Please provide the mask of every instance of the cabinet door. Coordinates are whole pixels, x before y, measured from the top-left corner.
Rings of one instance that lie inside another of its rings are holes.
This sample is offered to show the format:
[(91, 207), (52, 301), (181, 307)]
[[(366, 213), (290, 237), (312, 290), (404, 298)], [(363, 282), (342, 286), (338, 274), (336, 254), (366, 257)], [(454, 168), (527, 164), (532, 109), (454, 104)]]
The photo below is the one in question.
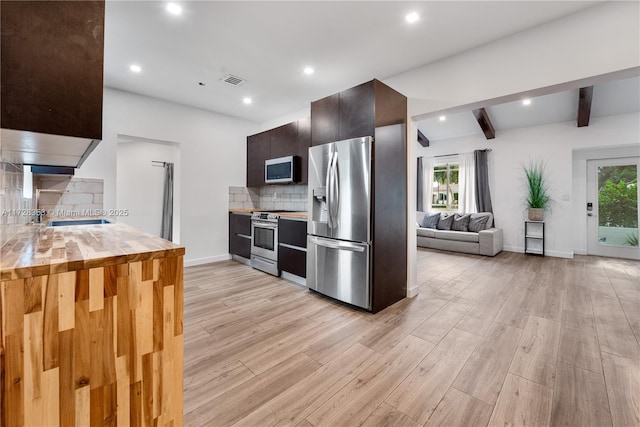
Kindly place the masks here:
[(229, 253), (232, 254), (241, 256), (245, 258), (250, 258), (251, 244), (251, 219), (249, 215), (245, 215), (230, 213), (229, 216)]
[(278, 235), (279, 243), (282, 243), (303, 248), (306, 248), (307, 240), (307, 221), (291, 220), (280, 218), (278, 225)]
[(278, 251), (278, 267), (282, 270), (296, 275), (300, 277), (306, 278), (306, 252), (304, 251), (298, 250), (280, 245)]
[(273, 158), (295, 155), (297, 154), (297, 140), (298, 126), (297, 122), (293, 122), (265, 132), (269, 136), (270, 144), (270, 157)]
[(335, 94), (311, 103), (311, 146), (319, 145), (339, 140), (340, 106), (340, 94)]
[(251, 236), (251, 216), (247, 214), (240, 214), (230, 213), (230, 229), (236, 234)]
[(298, 121), (297, 149), (298, 161), (298, 176), (297, 182), (301, 184), (307, 184), (308, 180), (308, 150), (311, 145), (311, 118), (306, 118)]
[(102, 140), (103, 68), (104, 56), (104, 1), (3, 1), (0, 12), (2, 33), (1, 39), (0, 84), (1, 122), (2, 128)]
[(367, 136), (374, 136), (375, 128), (375, 91), (374, 82), (371, 81), (344, 91), (340, 93), (339, 139), (341, 140)]
[(270, 138), (267, 132), (261, 133), (247, 137), (247, 187), (256, 187), (265, 185), (264, 175), (265, 171), (265, 162), (270, 156)]

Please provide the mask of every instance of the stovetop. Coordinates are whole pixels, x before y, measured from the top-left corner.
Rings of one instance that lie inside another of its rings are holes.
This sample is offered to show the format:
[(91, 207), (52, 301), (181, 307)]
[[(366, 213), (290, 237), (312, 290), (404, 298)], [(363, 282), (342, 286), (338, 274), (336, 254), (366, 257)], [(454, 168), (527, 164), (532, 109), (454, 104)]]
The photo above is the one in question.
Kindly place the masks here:
[(264, 220), (269, 221), (276, 221), (280, 218), (280, 214), (283, 213), (294, 212), (298, 211), (284, 210), (262, 210), (260, 211), (254, 211), (252, 214), (252, 219)]

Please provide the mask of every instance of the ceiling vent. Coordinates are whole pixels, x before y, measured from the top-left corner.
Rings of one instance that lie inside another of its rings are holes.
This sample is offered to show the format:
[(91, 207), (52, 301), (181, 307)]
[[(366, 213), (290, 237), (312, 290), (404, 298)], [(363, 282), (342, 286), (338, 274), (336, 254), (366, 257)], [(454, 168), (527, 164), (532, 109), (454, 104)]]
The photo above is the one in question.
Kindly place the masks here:
[(246, 82), (246, 80), (237, 76), (232, 75), (228, 74), (221, 79), (221, 81), (229, 84), (235, 86), (240, 86)]

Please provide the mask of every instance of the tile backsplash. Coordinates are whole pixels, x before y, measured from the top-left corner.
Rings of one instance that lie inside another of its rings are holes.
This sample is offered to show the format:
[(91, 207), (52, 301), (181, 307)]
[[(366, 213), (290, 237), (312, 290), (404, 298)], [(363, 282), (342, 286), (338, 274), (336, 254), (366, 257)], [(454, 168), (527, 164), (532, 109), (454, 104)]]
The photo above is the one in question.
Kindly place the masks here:
[(14, 235), (19, 227), (29, 222), (31, 218), (28, 211), (31, 207), (31, 200), (23, 198), (23, 183), (24, 177), (23, 170), (23, 166), (5, 162), (0, 162), (0, 246), (2, 246), (10, 237)]
[(104, 181), (101, 179), (95, 179), (81, 178), (59, 175), (39, 175), (34, 177), (34, 188), (60, 191), (60, 193), (46, 192), (40, 193), (40, 208), (46, 210), (49, 217), (94, 216), (105, 216), (100, 214), (103, 208)]
[(303, 212), (307, 211), (307, 185), (271, 185), (268, 186), (252, 188), (240, 187), (229, 187), (229, 209), (275, 210), (299, 211)]
[(35, 208), (35, 189), (55, 190), (60, 192), (54, 193), (40, 192), (40, 209), (46, 210), (48, 217), (61, 217), (102, 215), (103, 203), (103, 191), (104, 185), (102, 179), (90, 179), (59, 175), (34, 175), (32, 183), (33, 187), (33, 193), (31, 198), (25, 198), (23, 194), (24, 178), (24, 166), (0, 161), (0, 247), (18, 231), (20, 227), (33, 221)]

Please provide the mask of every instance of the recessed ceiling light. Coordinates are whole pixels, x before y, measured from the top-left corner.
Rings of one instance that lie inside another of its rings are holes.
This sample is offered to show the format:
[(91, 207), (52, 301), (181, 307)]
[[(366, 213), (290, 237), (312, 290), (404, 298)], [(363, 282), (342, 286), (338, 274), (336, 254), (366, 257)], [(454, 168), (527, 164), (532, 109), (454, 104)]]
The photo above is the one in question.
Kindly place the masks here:
[(248, 97), (246, 97), (243, 99), (243, 103), (248, 105), (252, 103), (252, 99)]
[(446, 120), (446, 116), (445, 115), (441, 115), (440, 117), (439, 115), (439, 121), (441, 121), (441, 122)]
[(305, 74), (310, 75), (314, 73), (314, 69), (311, 67), (305, 67), (303, 71)]
[(531, 99), (524, 99), (522, 102), (522, 104), (526, 106), (531, 104)]
[(129, 68), (131, 72), (138, 73), (140, 73), (142, 71), (142, 67), (136, 64), (131, 64)]
[(406, 21), (409, 23), (414, 23), (418, 21), (420, 17), (419, 16), (417, 12), (411, 12), (405, 16)]
[(177, 4), (173, 3), (168, 3), (166, 7), (166, 10), (171, 13), (175, 15), (177, 15), (181, 14), (182, 11), (182, 7)]

